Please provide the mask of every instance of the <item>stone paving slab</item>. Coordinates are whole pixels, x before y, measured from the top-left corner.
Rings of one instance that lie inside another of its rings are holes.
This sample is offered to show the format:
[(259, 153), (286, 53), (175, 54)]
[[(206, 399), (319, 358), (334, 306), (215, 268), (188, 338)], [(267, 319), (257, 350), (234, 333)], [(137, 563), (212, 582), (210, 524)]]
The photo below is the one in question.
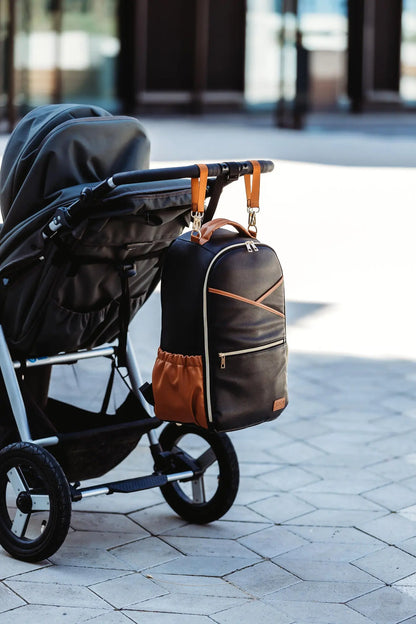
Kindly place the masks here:
[(264, 561), (255, 565), (233, 573), (224, 578), (234, 584), (248, 593), (252, 596), (259, 597), (275, 592), (279, 589), (287, 587), (300, 582), (299, 578), (269, 561)]
[(303, 581), (282, 589), (278, 592), (274, 594), (278, 600), (289, 601), (319, 602), (326, 603), (345, 603), (361, 596), (363, 596), (383, 586), (375, 581), (371, 582), (359, 582), (345, 581), (341, 582), (323, 581)]
[(347, 605), (341, 604), (316, 602), (298, 601), (283, 601), (267, 597), (267, 599), (276, 610), (280, 613), (286, 613), (288, 618), (297, 624), (320, 624), (324, 623), (331, 624), (374, 624), (374, 620), (369, 619), (351, 608)]
[(387, 548), (374, 552), (354, 561), (354, 565), (390, 585), (397, 581), (401, 580), (413, 574), (415, 561), (414, 557), (394, 547), (387, 547)]
[[(166, 613), (157, 612), (157, 613), (129, 610), (125, 612), (128, 616), (128, 622), (132, 621), (138, 624), (211, 624), (212, 620), (209, 616), (204, 616), (184, 614)], [(118, 624), (118, 622), (114, 623)]]
[(147, 600), (162, 596), (169, 593), (169, 592), (138, 572), (115, 579), (102, 582), (94, 585), (91, 591), (109, 604), (118, 609), (128, 607)]
[(31, 624), (55, 624), (62, 622), (66, 624), (80, 624), (95, 619), (96, 622), (104, 622), (107, 615), (108, 611), (93, 609), (82, 607), (75, 607), (43, 606), (31, 603), (8, 612), (0, 613), (0, 624)]
[(21, 605), (25, 604), (24, 600), (15, 593), (2, 581), (0, 584), (0, 612), (6, 612), (16, 608)]
[(7, 581), (7, 586), (12, 590), (26, 602), (32, 604), (89, 608), (104, 609), (108, 607), (107, 603), (86, 588), (67, 584), (59, 584), (55, 582), (47, 584), (47, 593), (43, 583), (37, 583), (28, 581), (11, 579)]
[(384, 587), (371, 593), (364, 595), (353, 600), (348, 603), (351, 607), (378, 624), (394, 624), (398, 622), (403, 622), (415, 615), (416, 604), (416, 600), (404, 592), (391, 587)]
[(236, 622), (262, 622), (262, 624), (289, 624), (293, 623), (293, 619), (290, 615), (286, 615), (283, 611), (272, 608), (274, 607), (258, 601), (255, 601), (236, 607), (223, 611), (212, 616), (212, 620), (220, 624), (233, 624)]

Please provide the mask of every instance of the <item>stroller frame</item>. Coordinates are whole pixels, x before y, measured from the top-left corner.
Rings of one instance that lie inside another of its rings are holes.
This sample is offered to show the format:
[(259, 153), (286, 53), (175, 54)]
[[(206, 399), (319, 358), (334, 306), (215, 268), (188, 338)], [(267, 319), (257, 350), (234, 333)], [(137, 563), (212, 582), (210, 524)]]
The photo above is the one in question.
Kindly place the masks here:
[[(20, 440), (9, 445), (0, 450), (0, 543), (12, 556), (25, 561), (38, 561), (52, 556), (63, 543), (69, 529), (72, 503), (92, 496), (134, 492), (159, 487), (166, 501), (185, 520), (196, 523), (207, 523), (222, 517), (230, 508), (236, 497), (239, 481), (238, 460), (228, 434), (210, 431), (191, 425), (166, 424), (159, 438), (154, 429), (162, 423), (155, 417), (153, 408), (142, 393), (143, 381), (130, 336), (119, 337), (118, 346), (102, 346), (43, 357), (13, 360), (3, 329), (0, 324), (0, 370)], [(132, 394), (138, 399), (147, 417), (139, 421), (141, 433), (146, 433), (154, 463), (154, 472), (149, 475), (83, 487), (77, 482), (70, 484), (58, 461), (46, 448), (60, 446), (61, 434), (37, 438), (32, 436), (26, 405), (17, 376), (18, 371), (45, 366), (74, 363), (100, 357), (111, 358), (118, 368), (126, 368)], [(190, 166), (118, 173), (91, 188), (83, 190), (80, 198), (68, 207), (59, 207), (44, 230), (44, 236), (53, 236), (62, 228), (69, 228), (78, 211), (83, 211), (90, 200), (96, 201), (119, 185), (185, 178), (198, 178), (201, 172), (198, 164)], [(222, 176), (225, 184), (253, 171), (252, 162), (212, 164), (207, 165), (209, 176)], [(198, 437), (210, 447), (195, 458), (177, 444), (188, 434)], [(211, 500), (206, 497), (204, 477), (206, 470), (218, 463), (217, 488)], [(35, 535), (27, 533), (31, 517), (39, 512), (48, 514), (48, 520), (43, 520)], [(11, 490), (16, 510), (14, 517), (9, 516), (6, 489)], [(272, 161), (259, 161), (262, 172), (272, 171)], [(182, 493), (181, 484), (190, 484), (191, 495)]]
[[(51, 436), (33, 440), (30, 431), (24, 400), (14, 371), (22, 368), (22, 361), (12, 361), (2, 327), (0, 326), (0, 368), (15, 418), (21, 441), (37, 445), (45, 448), (58, 445), (60, 440), (58, 436)], [(98, 347), (88, 350), (26, 360), (25, 367), (30, 368), (40, 366), (75, 363), (80, 360), (116, 356), (118, 347), (108, 346), (110, 347)], [(144, 384), (131, 341), (128, 335), (126, 353), (127, 359), (126, 366), (133, 391), (150, 417), (155, 418), (153, 410), (144, 398), (140, 389)], [(161, 486), (173, 481), (195, 477), (195, 473), (191, 470), (160, 476), (150, 486), (148, 476), (134, 479), (133, 489), (125, 488), (124, 493)], [(74, 488), (72, 495), (72, 501), (79, 501), (83, 498), (103, 494), (110, 494), (118, 486), (122, 484), (128, 485), (133, 479), (112, 483), (111, 489), (107, 485), (83, 488)], [(158, 440), (156, 432), (152, 429), (146, 432), (151, 446), (157, 446)], [(195, 480), (195, 488), (201, 490), (197, 498), (203, 500), (202, 488), (200, 478)]]

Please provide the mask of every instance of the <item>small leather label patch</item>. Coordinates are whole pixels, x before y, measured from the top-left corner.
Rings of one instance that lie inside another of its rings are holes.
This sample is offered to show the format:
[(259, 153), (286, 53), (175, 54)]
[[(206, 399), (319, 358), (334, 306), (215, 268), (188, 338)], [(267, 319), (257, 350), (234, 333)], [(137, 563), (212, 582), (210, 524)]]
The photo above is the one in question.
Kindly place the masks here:
[(277, 399), (276, 399), (273, 404), (273, 411), (276, 411), (281, 410), (285, 407), (286, 403), (286, 401), (285, 397)]

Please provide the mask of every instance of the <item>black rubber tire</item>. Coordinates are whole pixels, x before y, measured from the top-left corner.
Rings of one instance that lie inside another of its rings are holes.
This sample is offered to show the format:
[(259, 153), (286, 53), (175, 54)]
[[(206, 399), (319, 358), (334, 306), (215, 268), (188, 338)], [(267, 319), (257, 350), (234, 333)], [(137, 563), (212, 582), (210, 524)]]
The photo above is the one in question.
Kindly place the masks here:
[[(19, 442), (11, 444), (0, 451), (0, 544), (12, 556), (23, 561), (32, 562), (41, 561), (53, 555), (63, 543), (69, 530), (71, 515), (71, 497), (69, 485), (63, 470), (54, 457), (46, 449), (31, 443)], [(18, 512), (8, 508), (18, 499), (16, 483), (24, 486), (24, 497), (30, 509), (23, 508), (20, 525), (16, 527)], [(50, 508), (39, 511), (32, 510), (33, 504), (41, 508), (48, 496)], [(9, 504), (7, 497), (8, 484), (9, 486)], [(13, 525), (19, 534), (12, 532)], [(35, 526), (44, 518), (39, 528)], [(13, 502), (10, 504), (11, 493)]]
[[(185, 450), (186, 440), (191, 436), (196, 436), (200, 441), (204, 440), (212, 450), (215, 456), (215, 462), (209, 468), (210, 472), (215, 471), (210, 480), (217, 478), (217, 482), (214, 486), (212, 494), (202, 502), (197, 502), (185, 490), (190, 485), (178, 481), (169, 483), (161, 487), (162, 495), (173, 510), (186, 521), (197, 524), (205, 524), (216, 520), (223, 516), (231, 507), (237, 494), (239, 485), (239, 467), (236, 453), (229, 437), (224, 433), (210, 432), (192, 425), (185, 424), (180, 426), (175, 423), (169, 423), (163, 430), (160, 436), (159, 441), (163, 451), (170, 451), (176, 447)], [(200, 479), (204, 480), (205, 472)]]

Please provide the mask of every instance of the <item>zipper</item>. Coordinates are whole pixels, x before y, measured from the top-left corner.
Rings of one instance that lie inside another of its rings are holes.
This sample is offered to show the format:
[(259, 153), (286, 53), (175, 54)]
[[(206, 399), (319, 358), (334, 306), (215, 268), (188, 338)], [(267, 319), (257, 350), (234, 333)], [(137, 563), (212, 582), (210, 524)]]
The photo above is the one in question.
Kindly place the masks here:
[(259, 251), (258, 250), (258, 247), (251, 241), (247, 241), (245, 244), (248, 252), (250, 253)]
[(226, 359), (227, 357), (239, 355), (256, 352), (269, 349), (283, 344), (285, 339), (281, 339), (268, 344), (255, 347), (232, 351), (219, 353), (218, 355), (220, 359), (220, 368), (225, 370), (226, 364)]

